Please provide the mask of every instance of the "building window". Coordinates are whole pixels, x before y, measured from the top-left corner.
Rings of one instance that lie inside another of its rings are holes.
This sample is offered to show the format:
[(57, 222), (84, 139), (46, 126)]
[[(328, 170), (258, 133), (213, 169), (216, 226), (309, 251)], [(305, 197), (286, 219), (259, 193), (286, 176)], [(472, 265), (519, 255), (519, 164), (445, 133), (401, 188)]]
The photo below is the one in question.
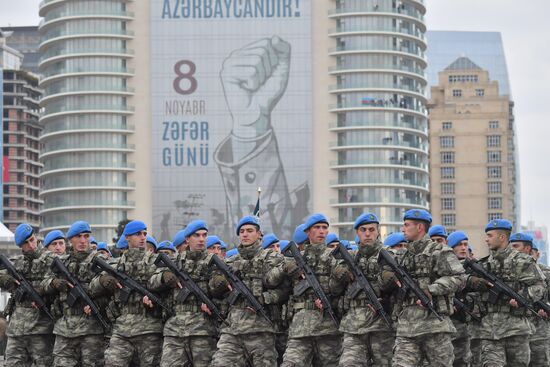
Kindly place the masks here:
[(447, 164), (451, 163), (451, 164), (455, 162), (455, 153), (453, 152), (441, 152), (441, 163), (447, 163)]
[(462, 90), (460, 89), (455, 89), (451, 91), (453, 92), (452, 93), (453, 97), (461, 97), (462, 95)]
[(501, 161), (501, 151), (488, 151), (487, 154), (487, 162), (492, 163), (500, 163)]
[(455, 178), (455, 171), (454, 167), (441, 167), (441, 178), (443, 178), (450, 179)]
[(460, 83), (469, 82), (477, 83), (478, 81), (478, 76), (476, 75), (451, 75), (448, 77), (448, 81), (451, 83), (462, 82)]
[(442, 214), (441, 217), (442, 221), (442, 225), (446, 226), (447, 227), (456, 225), (456, 215), (454, 214)]
[(479, 97), (485, 96), (484, 95), (484, 89), (476, 89), (475, 91), (475, 95)]
[(502, 170), (500, 166), (489, 166), (488, 169), (488, 177), (491, 178), (501, 178), (502, 176)]
[(499, 121), (489, 121), (489, 129), (498, 129), (499, 127)]
[(487, 136), (487, 146), (490, 147), (500, 147), (501, 141), (501, 136), (499, 135), (491, 135)]
[(443, 148), (454, 148), (454, 137), (452, 136), (441, 136), (440, 139), (440, 147)]
[(500, 219), (502, 218), (502, 213), (489, 213), (488, 216), (488, 220), (489, 222), (493, 220)]
[(453, 183), (442, 183), (441, 186), (441, 194), (444, 195), (450, 195), (455, 194), (455, 184)]
[(488, 193), (491, 194), (501, 194), (502, 192), (502, 183), (500, 182), (488, 182)]
[(452, 122), (443, 122), (442, 125), (442, 130), (448, 130), (452, 129)]
[(502, 198), (494, 198), (490, 197), (489, 199), (488, 197), (488, 208), (489, 210), (500, 209), (501, 211), (502, 207)]
[(441, 201), (442, 210), (455, 210), (455, 199), (453, 198), (442, 198)]

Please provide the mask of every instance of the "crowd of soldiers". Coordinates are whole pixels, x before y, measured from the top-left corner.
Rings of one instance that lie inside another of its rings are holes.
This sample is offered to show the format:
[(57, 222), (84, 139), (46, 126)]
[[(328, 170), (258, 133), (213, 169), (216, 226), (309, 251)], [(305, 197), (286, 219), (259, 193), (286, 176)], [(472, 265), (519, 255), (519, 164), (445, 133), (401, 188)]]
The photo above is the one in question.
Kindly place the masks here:
[(369, 212), (359, 216), (353, 225), (357, 235), (354, 246), (329, 233), (329, 220), (322, 214), (313, 214), (299, 227), (291, 241), (280, 240), (273, 234), (263, 234), (258, 217), (244, 216), (235, 228), (240, 243), (226, 253), (227, 246), (217, 236), (209, 236), (207, 222), (195, 219), (175, 235), (172, 241), (157, 243), (140, 220), (128, 222), (115, 248), (93, 241), (91, 225), (83, 221), (74, 222), (66, 234), (58, 230), (47, 233), (41, 246), (30, 224), (20, 224), (15, 231), (15, 243), (23, 253), (11, 260), (0, 254), (0, 288), (12, 295), (3, 313), (8, 320), (6, 366), (288, 366), (550, 366), (548, 285), (550, 269), (537, 263), (538, 253), (529, 234), (512, 233), (512, 224), (504, 219), (491, 220), (485, 228), (489, 256), (476, 260), (465, 233), (457, 230), (448, 235), (442, 225), (431, 226), (432, 217), (426, 210), (414, 209), (405, 212), (402, 232), (388, 235), (382, 243), (378, 216)]

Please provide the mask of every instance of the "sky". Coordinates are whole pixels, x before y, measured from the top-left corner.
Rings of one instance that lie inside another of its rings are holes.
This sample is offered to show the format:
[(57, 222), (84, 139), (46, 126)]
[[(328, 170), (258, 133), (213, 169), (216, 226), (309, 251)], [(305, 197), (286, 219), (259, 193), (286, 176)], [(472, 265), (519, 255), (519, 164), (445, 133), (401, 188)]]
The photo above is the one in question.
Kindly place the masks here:
[[(550, 70), (548, 62), (550, 58), (550, 28), (547, 17), (550, 12), (550, 1), (546, 0), (425, 0), (428, 9), (426, 17), (428, 30), (485, 31), (502, 32), (511, 88), (515, 104), (516, 126), (519, 144), (522, 221), (524, 225), (529, 220), (534, 220), (536, 224), (550, 226), (550, 188), (545, 185), (550, 185), (550, 126), (547, 107), (549, 103)], [(35, 25), (39, 23), (38, 8), (39, 0), (0, 0), (0, 26), (14, 26)]]

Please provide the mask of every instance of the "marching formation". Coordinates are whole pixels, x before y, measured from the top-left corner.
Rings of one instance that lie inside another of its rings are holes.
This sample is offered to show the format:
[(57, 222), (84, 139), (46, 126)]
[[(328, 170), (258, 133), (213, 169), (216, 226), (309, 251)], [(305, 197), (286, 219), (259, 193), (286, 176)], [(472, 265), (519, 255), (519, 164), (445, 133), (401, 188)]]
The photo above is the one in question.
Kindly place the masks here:
[(388, 235), (382, 243), (377, 215), (365, 212), (353, 223), (357, 236), (354, 246), (329, 232), (329, 221), (323, 214), (314, 214), (298, 227), (292, 241), (280, 240), (273, 234), (263, 234), (257, 217), (244, 216), (235, 228), (240, 243), (231, 251), (217, 236), (209, 236), (207, 223), (195, 219), (169, 241), (158, 243), (148, 234), (146, 224), (135, 219), (127, 224), (115, 249), (94, 241), (89, 223), (76, 221), (65, 234), (57, 229), (47, 234), (41, 246), (30, 224), (20, 224), (15, 231), (15, 243), (23, 253), (11, 259), (0, 254), (0, 289), (12, 293), (3, 315), (8, 319), (6, 366), (288, 366), (550, 366), (550, 334), (548, 292), (550, 269), (537, 263), (538, 252), (530, 235), (512, 232), (512, 224), (504, 219), (491, 220), (485, 228), (489, 256), (477, 260), (473, 255), (465, 232), (457, 231), (448, 235), (444, 227), (434, 225), (429, 212), (413, 208), (404, 214), (402, 232)]

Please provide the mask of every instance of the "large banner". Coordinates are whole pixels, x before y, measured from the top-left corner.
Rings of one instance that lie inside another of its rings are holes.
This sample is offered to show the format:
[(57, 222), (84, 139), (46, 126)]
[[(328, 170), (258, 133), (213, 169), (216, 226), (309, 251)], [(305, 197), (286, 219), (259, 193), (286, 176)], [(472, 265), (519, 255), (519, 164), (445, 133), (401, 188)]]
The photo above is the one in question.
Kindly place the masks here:
[(235, 240), (235, 225), (241, 216), (251, 214), (257, 201), (257, 189), (261, 187), (260, 204), (260, 218), (264, 232), (273, 232), (282, 239), (289, 239), (297, 226), (311, 211), (312, 148), (311, 0), (151, 0), (151, 66), (153, 174), (153, 234), (162, 240), (169, 239), (193, 219), (201, 218), (209, 223), (209, 232), (228, 240)]

